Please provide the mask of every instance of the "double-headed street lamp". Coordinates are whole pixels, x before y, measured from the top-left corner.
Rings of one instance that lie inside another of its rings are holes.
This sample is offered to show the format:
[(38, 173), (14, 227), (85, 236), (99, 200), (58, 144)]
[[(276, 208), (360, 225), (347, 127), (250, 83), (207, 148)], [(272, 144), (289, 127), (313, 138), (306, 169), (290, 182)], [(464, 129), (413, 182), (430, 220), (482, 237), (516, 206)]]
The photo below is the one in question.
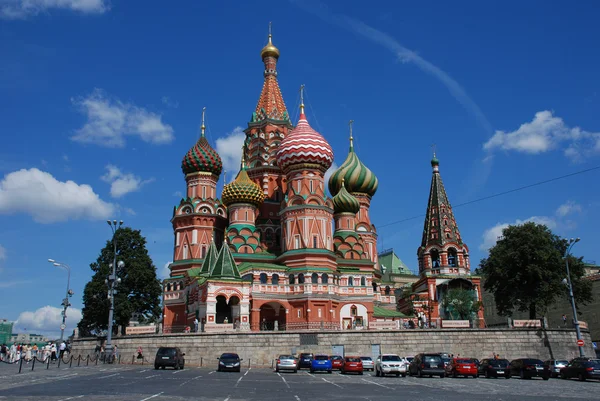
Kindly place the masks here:
[(114, 294), (116, 285), (121, 282), (121, 279), (117, 277), (116, 271), (117, 265), (121, 270), (125, 265), (123, 261), (117, 262), (117, 251), (116, 234), (119, 228), (123, 225), (123, 221), (112, 220), (114, 221), (107, 220), (108, 225), (110, 226), (113, 233), (113, 243), (114, 253), (113, 262), (108, 265), (112, 269), (111, 273), (105, 281), (108, 286), (108, 296), (110, 303), (107, 339), (106, 348), (105, 348), (108, 355), (112, 355), (112, 336), (113, 326), (114, 304)]
[(582, 339), (581, 335), (579, 322), (577, 316), (577, 314), (572, 285), (569, 268), (569, 260), (570, 252), (575, 243), (579, 242), (581, 238), (572, 238), (568, 240), (568, 244), (567, 249), (565, 253), (565, 259), (567, 275), (566, 283), (568, 287), (570, 300), (572, 308), (573, 318), (573, 323), (575, 327), (580, 357), (585, 357), (583, 346), (579, 345), (580, 341)]
[(61, 334), (60, 340), (63, 341), (64, 337), (64, 331), (66, 327), (66, 319), (67, 315), (66, 313), (69, 306), (71, 306), (69, 299), (74, 293), (70, 288), (70, 271), (71, 271), (70, 267), (66, 264), (58, 262), (53, 259), (48, 259), (48, 262), (53, 264), (54, 266), (63, 268), (67, 270), (68, 276), (66, 292), (66, 295), (62, 302), (63, 308), (62, 315)]

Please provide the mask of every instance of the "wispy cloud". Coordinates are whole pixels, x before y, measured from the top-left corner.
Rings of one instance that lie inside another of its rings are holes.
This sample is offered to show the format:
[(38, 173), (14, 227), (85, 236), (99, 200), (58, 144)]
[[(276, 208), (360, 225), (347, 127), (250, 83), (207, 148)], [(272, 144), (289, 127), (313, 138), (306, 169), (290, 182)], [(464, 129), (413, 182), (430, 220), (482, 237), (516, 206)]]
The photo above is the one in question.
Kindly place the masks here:
[(246, 136), (241, 127), (237, 127), (224, 137), (218, 138), (216, 141), (216, 149), (222, 160), (224, 169), (227, 173), (227, 180), (232, 181), (236, 176), (240, 168), (242, 148)]
[(14, 280), (10, 281), (0, 280), (0, 288), (13, 288), (22, 286), (28, 284), (32, 283), (32, 281), (30, 280)]
[[(107, 173), (100, 178), (105, 182), (110, 183), (111, 187), (110, 193), (113, 198), (119, 198), (129, 193), (138, 191), (145, 185), (153, 181), (153, 179), (143, 180), (139, 177), (131, 173), (124, 173), (117, 167), (110, 164), (106, 166)], [(127, 209), (125, 211), (129, 213)]]
[(568, 201), (558, 207), (556, 211), (556, 215), (560, 217), (565, 217), (569, 215), (578, 213), (582, 213), (583, 209), (582, 206), (574, 201)]
[(0, 246), (0, 262), (4, 261), (6, 258), (6, 250), (1, 244)]
[(516, 130), (509, 132), (498, 130), (483, 146), (485, 150), (492, 151), (498, 149), (533, 154), (543, 153), (563, 147), (563, 151), (566, 156), (575, 161), (594, 154), (600, 154), (600, 132), (590, 132), (577, 127), (569, 127), (562, 118), (555, 116), (551, 111), (545, 110), (536, 113), (532, 121), (524, 123)]
[(545, 216), (533, 216), (529, 218), (524, 220), (517, 219), (514, 223), (499, 223), (494, 226), (490, 228), (485, 230), (483, 234), (483, 241), (479, 248), (481, 251), (486, 252), (493, 247), (502, 235), (504, 229), (511, 225), (521, 225), (528, 222), (532, 222), (545, 225), (549, 228), (552, 229), (556, 228), (557, 224), (556, 220), (554, 218)]
[(161, 99), (162, 103), (166, 106), (170, 108), (178, 108), (179, 104), (179, 102), (173, 100), (168, 96), (163, 96)]
[(2, 0), (2, 4), (0, 4), (0, 17), (7, 19), (22, 19), (42, 13), (48, 12), (54, 9), (60, 9), (73, 11), (85, 14), (103, 14), (110, 9), (108, 0)]
[(172, 142), (174, 138), (173, 128), (162, 121), (162, 116), (135, 105), (111, 98), (99, 89), (95, 89), (89, 96), (72, 99), (72, 103), (89, 119), (84, 126), (77, 130), (71, 139), (78, 142), (108, 147), (125, 147), (125, 136), (137, 136), (144, 141), (155, 144), (163, 144)]

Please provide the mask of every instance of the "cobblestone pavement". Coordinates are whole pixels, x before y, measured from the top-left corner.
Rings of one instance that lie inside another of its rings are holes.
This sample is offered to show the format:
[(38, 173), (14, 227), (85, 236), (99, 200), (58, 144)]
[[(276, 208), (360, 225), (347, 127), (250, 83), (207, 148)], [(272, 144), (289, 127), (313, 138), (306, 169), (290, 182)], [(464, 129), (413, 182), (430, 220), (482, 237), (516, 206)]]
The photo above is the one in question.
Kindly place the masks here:
[(269, 369), (259, 368), (242, 368), (241, 373), (215, 372), (213, 368), (188, 367), (184, 370), (154, 370), (152, 366), (106, 365), (73, 367), (39, 366), (32, 372), (30, 366), (23, 365), (22, 374), (17, 373), (19, 366), (0, 364), (0, 400), (39, 401), (97, 400), (148, 401), (177, 401), (200, 400), (204, 401), (273, 400), (303, 401), (308, 400), (446, 400), (454, 401), (487, 400), (599, 400), (600, 382), (581, 382), (570, 380), (553, 379), (546, 381), (539, 379), (528, 380), (512, 379), (434, 378), (390, 377), (380, 378), (367, 371), (364, 375), (319, 374), (302, 371), (295, 373), (276, 373)]

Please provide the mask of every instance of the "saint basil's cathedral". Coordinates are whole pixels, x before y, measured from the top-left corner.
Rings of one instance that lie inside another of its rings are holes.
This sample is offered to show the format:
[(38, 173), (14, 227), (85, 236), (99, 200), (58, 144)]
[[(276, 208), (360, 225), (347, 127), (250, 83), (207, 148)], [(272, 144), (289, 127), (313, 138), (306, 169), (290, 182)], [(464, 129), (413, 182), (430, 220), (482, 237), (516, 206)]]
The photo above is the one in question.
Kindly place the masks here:
[[(240, 168), (235, 180), (224, 186), (219, 198), (217, 186), (223, 167), (221, 158), (206, 139), (203, 113), (200, 140), (183, 156), (182, 167), (186, 183), (186, 195), (173, 210), (174, 254), (170, 276), (163, 284), (163, 332), (180, 332), (193, 327), (197, 318), (205, 331), (309, 330), (314, 329), (334, 330), (395, 328), (412, 317), (400, 311), (417, 314), (430, 321), (443, 316), (441, 297), (450, 288), (467, 286), (481, 300), (479, 279), (470, 275), (468, 248), (462, 241), (439, 174), (437, 158), (432, 159), (433, 177), (422, 243), (418, 250), (420, 276), (413, 279), (410, 307), (397, 302), (393, 283), (383, 281), (383, 269), (378, 260), (376, 230), (370, 219), (371, 202), (378, 188), (378, 178), (360, 160), (354, 149), (351, 127), (349, 151), (345, 161), (325, 183), (325, 174), (335, 160), (332, 148), (323, 136), (312, 128), (304, 112), (304, 104), (301, 100), (299, 121), (293, 126), (278, 84), (277, 64), (280, 54), (269, 33), (268, 44), (260, 51), (264, 67), (264, 82), (258, 103), (246, 130)], [(325, 191), (326, 183), (332, 198)]]

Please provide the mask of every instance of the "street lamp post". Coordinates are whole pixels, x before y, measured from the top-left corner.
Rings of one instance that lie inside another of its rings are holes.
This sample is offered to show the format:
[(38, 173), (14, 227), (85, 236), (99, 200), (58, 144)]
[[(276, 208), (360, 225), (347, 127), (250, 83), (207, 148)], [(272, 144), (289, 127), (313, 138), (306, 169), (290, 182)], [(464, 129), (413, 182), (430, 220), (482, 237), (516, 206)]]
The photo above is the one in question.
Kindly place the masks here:
[[(113, 262), (109, 266), (112, 270), (107, 280), (105, 281), (108, 286), (108, 297), (110, 301), (110, 305), (108, 323), (108, 327), (106, 348), (106, 352), (109, 357), (109, 361), (111, 361), (110, 357), (112, 354), (112, 335), (113, 327), (114, 305), (114, 292), (116, 284), (120, 283), (120, 278), (116, 278), (117, 258), (117, 253), (116, 234), (118, 229), (122, 226), (123, 222), (122, 220), (118, 222), (115, 220), (111, 221), (107, 220), (108, 225), (110, 226), (113, 234), (113, 247), (114, 253)], [(121, 269), (124, 265), (124, 262), (119, 261), (118, 265)]]
[[(567, 249), (565, 253), (565, 259), (567, 275), (567, 282), (569, 293), (570, 300), (572, 308), (573, 317), (573, 321), (575, 328), (576, 332), (577, 340), (582, 340), (579, 322), (578, 320), (576, 307), (574, 297), (572, 284), (570, 274), (568, 257), (570, 256), (570, 252), (575, 243), (579, 242), (580, 238), (575, 239), (571, 238), (568, 242)], [(580, 357), (585, 357), (583, 346), (578, 345)]]
[(63, 341), (64, 337), (64, 331), (66, 327), (67, 310), (70, 305), (69, 299), (74, 293), (70, 288), (70, 271), (71, 271), (70, 267), (66, 264), (58, 262), (53, 259), (48, 259), (48, 262), (52, 264), (57, 267), (61, 267), (67, 270), (68, 276), (67, 284), (66, 293), (65, 297), (62, 302), (63, 307), (62, 318), (62, 323), (60, 327), (61, 329), (61, 335), (60, 340)]

